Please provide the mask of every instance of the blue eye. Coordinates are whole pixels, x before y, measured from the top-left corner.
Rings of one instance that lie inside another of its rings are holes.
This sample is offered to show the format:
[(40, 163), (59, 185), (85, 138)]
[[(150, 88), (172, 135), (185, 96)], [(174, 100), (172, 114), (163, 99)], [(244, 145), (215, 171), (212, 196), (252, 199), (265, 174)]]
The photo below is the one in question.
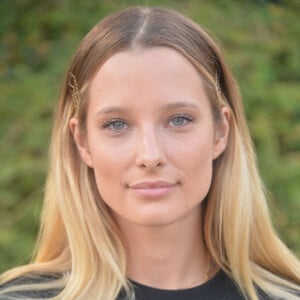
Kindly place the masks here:
[(120, 131), (118, 130), (123, 130), (125, 126), (125, 123), (122, 121), (115, 121), (111, 123), (111, 127), (115, 130)]
[(181, 117), (176, 117), (174, 118), (173, 118), (171, 122), (174, 124), (172, 125), (179, 126), (183, 126), (186, 122), (187, 120), (185, 118)]
[(103, 128), (107, 128), (113, 131), (121, 131), (126, 129), (127, 127), (126, 123), (123, 121), (118, 119), (116, 120), (110, 120), (106, 122), (102, 125)]
[(185, 126), (185, 125), (193, 120), (191, 116), (185, 115), (177, 115), (173, 117), (172, 117), (168, 123), (169, 123), (169, 125), (176, 127), (181, 127)]

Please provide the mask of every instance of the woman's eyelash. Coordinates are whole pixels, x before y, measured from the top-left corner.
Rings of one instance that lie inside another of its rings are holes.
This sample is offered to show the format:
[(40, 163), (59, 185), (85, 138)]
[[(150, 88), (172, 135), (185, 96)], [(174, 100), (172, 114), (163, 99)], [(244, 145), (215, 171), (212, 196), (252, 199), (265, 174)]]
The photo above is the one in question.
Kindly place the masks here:
[(102, 124), (102, 128), (106, 129), (106, 128), (117, 131), (121, 131), (122, 130), (127, 126), (125, 122), (121, 119), (112, 119), (107, 121)]
[[(186, 125), (188, 123), (193, 121), (194, 119), (193, 117), (187, 114), (177, 114), (172, 116), (171, 116), (166, 123), (167, 126), (182, 127)], [(121, 131), (128, 128), (128, 126), (124, 120), (120, 119), (112, 119), (103, 123), (102, 126), (103, 129), (109, 129), (115, 131)]]
[(174, 126), (178, 126), (178, 127), (186, 125), (188, 123), (193, 121), (195, 119), (191, 116), (186, 114), (178, 114), (173, 116), (168, 120), (167, 124), (170, 124), (172, 121), (172, 125)]

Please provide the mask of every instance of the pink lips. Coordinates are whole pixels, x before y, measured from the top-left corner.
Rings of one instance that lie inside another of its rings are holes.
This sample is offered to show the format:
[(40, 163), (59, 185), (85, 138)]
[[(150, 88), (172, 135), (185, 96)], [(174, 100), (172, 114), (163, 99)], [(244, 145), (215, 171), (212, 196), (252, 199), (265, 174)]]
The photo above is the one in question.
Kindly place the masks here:
[(140, 196), (152, 198), (161, 197), (165, 195), (171, 191), (175, 186), (176, 184), (170, 182), (162, 181), (143, 181), (130, 186), (130, 188), (140, 195)]

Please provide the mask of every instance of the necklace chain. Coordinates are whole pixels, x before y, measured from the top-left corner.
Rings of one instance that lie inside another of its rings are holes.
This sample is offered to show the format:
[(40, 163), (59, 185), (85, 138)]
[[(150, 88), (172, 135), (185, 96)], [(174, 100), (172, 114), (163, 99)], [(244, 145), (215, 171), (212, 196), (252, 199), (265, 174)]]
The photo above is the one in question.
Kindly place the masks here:
[[(215, 266), (214, 263), (210, 263), (210, 264), (207, 270), (199, 277), (195, 281), (191, 282), (188, 284), (183, 285), (183, 288), (188, 288), (194, 286), (195, 286), (201, 283), (205, 283), (209, 278), (210, 277), (210, 273), (214, 270)], [(204, 282), (202, 281), (204, 278)]]

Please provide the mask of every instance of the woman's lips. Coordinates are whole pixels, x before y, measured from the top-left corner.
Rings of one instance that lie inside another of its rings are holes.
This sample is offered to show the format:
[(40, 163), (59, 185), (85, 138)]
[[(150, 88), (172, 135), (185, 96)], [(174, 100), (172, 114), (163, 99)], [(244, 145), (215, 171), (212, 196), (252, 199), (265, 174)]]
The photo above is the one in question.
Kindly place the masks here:
[(134, 192), (143, 197), (150, 198), (157, 198), (162, 197), (166, 195), (171, 191), (173, 190), (176, 185), (176, 183), (169, 182), (165, 181), (143, 181), (129, 186)]

